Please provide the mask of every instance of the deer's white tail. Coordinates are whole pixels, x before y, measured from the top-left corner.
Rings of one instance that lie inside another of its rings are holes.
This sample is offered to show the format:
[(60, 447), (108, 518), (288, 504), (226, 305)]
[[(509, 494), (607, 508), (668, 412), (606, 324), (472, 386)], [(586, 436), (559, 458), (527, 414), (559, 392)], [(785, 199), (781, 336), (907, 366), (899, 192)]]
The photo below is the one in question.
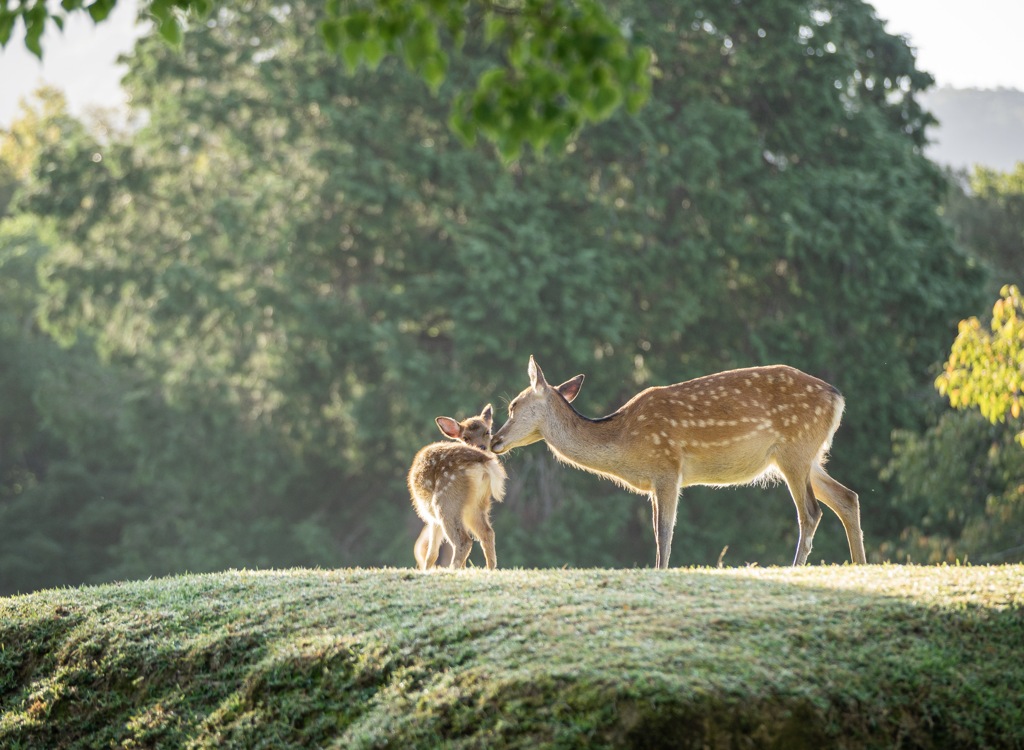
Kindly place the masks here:
[(489, 479), (491, 494), (495, 500), (499, 502), (503, 501), (505, 492), (505, 484), (507, 477), (506, 471), (498, 459), (496, 457), (484, 464), (484, 468)]

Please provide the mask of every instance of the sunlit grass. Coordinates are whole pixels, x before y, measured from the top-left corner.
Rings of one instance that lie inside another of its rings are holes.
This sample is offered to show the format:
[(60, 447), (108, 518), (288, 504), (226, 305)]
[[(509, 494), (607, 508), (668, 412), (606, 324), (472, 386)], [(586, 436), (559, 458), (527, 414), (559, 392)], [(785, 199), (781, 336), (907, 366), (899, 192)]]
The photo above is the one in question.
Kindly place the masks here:
[(799, 568), (440, 571), (426, 575), (405, 569), (242, 571), (40, 592), (0, 600), (0, 747), (381, 747), (673, 747), (769, 745), (800, 747), (916, 746), (921, 747), (1015, 747), (1024, 743), (1024, 664), (1024, 565), (996, 567), (818, 566)]

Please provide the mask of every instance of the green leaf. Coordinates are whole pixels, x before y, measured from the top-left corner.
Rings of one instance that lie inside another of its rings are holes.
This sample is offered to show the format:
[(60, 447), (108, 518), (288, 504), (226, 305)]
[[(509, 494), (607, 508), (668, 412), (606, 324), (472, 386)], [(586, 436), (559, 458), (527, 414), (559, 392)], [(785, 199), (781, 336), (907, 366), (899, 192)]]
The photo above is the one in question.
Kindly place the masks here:
[(447, 59), (443, 52), (440, 52), (428, 58), (420, 68), (420, 72), (431, 91), (436, 94), (445, 80), (447, 68)]
[(182, 30), (177, 20), (172, 13), (162, 20), (158, 27), (158, 33), (164, 40), (173, 46), (178, 47), (182, 44)]
[(476, 137), (476, 125), (472, 119), (466, 115), (460, 98), (454, 103), (449, 120), (449, 127), (458, 135), (465, 145), (471, 146), (475, 143)]
[(5, 45), (9, 40), (16, 16), (6, 11), (0, 11), (0, 46)]
[(41, 22), (34, 21), (30, 22), (26, 18), (26, 32), (25, 45), (37, 58), (42, 59), (42, 50), (40, 40), (43, 30), (43, 26)]
[(326, 46), (331, 52), (338, 53), (340, 48), (342, 37), (342, 23), (336, 20), (329, 20), (321, 23), (319, 29)]
[(376, 70), (380, 63), (388, 53), (388, 49), (386, 44), (382, 38), (377, 34), (369, 35), (363, 45), (363, 58), (364, 62), (370, 70)]
[(371, 26), (369, 13), (365, 11), (361, 11), (350, 14), (343, 22), (345, 34), (351, 40), (362, 42), (366, 37)]
[(351, 39), (347, 39), (343, 42), (341, 51), (343, 59), (349, 72), (354, 72), (358, 67), (363, 55), (363, 46), (362, 42)]
[(115, 5), (114, 0), (95, 0), (87, 9), (94, 22), (100, 22), (105, 20)]

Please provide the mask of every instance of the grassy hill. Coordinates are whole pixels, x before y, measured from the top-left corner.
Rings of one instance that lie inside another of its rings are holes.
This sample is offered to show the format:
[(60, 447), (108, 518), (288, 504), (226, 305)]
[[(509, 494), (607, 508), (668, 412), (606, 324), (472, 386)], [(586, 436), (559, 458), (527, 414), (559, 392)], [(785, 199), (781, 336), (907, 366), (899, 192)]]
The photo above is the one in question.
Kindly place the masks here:
[(996, 567), (811, 567), (799, 569), (513, 570), (420, 574), (410, 570), (242, 571), (34, 593), (0, 600), (0, 748), (294, 748), (433, 747), (839, 748), (884, 747), (921, 748), (1024, 747), (1024, 565)]

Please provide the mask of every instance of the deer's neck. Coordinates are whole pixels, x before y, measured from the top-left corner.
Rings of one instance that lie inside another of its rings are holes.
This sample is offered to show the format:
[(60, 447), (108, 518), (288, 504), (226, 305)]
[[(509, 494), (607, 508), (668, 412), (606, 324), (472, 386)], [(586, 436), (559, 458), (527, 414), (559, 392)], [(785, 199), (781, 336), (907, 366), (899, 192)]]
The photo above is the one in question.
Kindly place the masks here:
[(613, 476), (621, 476), (621, 449), (619, 445), (622, 438), (623, 420), (616, 414), (597, 420), (591, 420), (581, 415), (566, 402), (562, 402), (542, 434), (549, 446), (560, 459), (584, 469)]

